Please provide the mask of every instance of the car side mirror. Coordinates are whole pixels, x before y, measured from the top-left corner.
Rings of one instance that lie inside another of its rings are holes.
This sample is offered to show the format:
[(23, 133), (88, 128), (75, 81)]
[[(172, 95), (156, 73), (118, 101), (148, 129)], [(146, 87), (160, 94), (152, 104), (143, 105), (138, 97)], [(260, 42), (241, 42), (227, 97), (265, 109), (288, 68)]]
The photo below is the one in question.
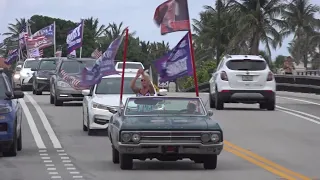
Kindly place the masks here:
[(207, 114), (209, 117), (213, 116), (213, 111), (212, 110), (208, 110), (207, 113)]
[(82, 94), (85, 96), (90, 96), (90, 90), (86, 89), (84, 90), (82, 90)]
[(159, 89), (158, 96), (166, 96), (168, 91), (167, 89)]
[(31, 71), (37, 71), (37, 68), (31, 68)]

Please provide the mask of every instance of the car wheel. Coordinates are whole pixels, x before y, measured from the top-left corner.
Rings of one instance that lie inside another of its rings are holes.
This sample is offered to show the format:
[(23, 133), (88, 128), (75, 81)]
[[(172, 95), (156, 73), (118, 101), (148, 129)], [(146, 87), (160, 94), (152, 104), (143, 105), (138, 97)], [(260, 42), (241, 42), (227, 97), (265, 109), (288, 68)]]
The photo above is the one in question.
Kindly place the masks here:
[(35, 94), (38, 95), (42, 95), (42, 91), (40, 91), (36, 90)]
[(17, 150), (20, 151), (22, 150), (22, 131), (20, 126), (20, 131), (18, 140), (17, 145)]
[(85, 121), (84, 116), (84, 112), (83, 110), (83, 131), (88, 131), (88, 127), (84, 124)]
[(16, 123), (14, 127), (15, 128), (13, 133), (14, 133), (13, 141), (8, 151), (4, 152), (3, 151), (3, 156), (6, 157), (13, 157), (17, 155), (17, 140), (16, 127)]
[(214, 102), (213, 97), (211, 93), (209, 93), (209, 98), (210, 108), (215, 108), (215, 100)]
[(269, 101), (268, 101), (266, 106), (268, 106), (266, 108), (268, 109), (266, 110), (273, 111), (275, 110), (275, 100), (274, 99)]
[(116, 149), (115, 148), (112, 144), (112, 159), (114, 164), (119, 164), (119, 151)]
[(205, 156), (203, 163), (204, 170), (205, 169), (216, 169), (217, 165), (217, 155), (209, 155)]
[(54, 104), (54, 98), (52, 94), (51, 87), (50, 90), (50, 96), (49, 94), (50, 98), (50, 104)]
[(33, 88), (32, 92), (35, 96), (36, 92)]
[(133, 160), (131, 156), (127, 154), (120, 154), (119, 157), (120, 168), (123, 170), (129, 170), (133, 168)]
[(217, 91), (216, 89), (215, 96), (215, 106), (216, 110), (223, 110), (224, 108), (224, 103), (220, 97), (219, 96)]
[(63, 106), (63, 101), (58, 100), (56, 94), (54, 96), (54, 105), (57, 106)]
[(90, 129), (89, 117), (87, 117), (87, 128), (88, 134), (89, 136), (93, 136), (94, 134), (94, 130), (92, 129)]

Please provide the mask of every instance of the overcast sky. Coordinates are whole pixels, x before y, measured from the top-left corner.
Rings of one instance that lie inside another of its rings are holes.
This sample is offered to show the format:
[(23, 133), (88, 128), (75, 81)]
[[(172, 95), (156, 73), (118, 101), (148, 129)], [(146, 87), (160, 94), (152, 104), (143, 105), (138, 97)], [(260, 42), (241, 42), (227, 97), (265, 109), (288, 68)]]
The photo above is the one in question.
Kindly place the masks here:
[[(129, 26), (130, 30), (136, 31), (138, 36), (143, 40), (150, 41), (166, 41), (170, 43), (170, 47), (173, 47), (183, 36), (187, 32), (179, 32), (168, 34), (164, 36), (160, 36), (160, 30), (153, 22), (154, 9), (165, 0), (85, 0), (0, 0), (0, 33), (7, 32), (7, 23), (15, 23), (15, 18), (23, 18), (21, 17), (29, 18), (35, 14), (48, 16), (75, 21), (79, 21), (82, 18), (92, 17), (99, 18), (101, 24), (102, 23), (107, 24), (111, 22), (114, 22), (118, 24), (123, 20), (125, 26)], [(214, 5), (215, 0), (189, 0), (189, 11), (191, 19), (199, 17), (199, 13), (203, 8), (204, 5)], [(282, 48), (272, 51), (272, 56), (273, 58), (279, 55), (289, 55), (287, 48), (288, 42), (292, 41), (292, 36), (284, 40)], [(320, 5), (320, 0), (310, 0), (310, 2)], [(0, 37), (0, 41), (2, 41), (4, 37)]]

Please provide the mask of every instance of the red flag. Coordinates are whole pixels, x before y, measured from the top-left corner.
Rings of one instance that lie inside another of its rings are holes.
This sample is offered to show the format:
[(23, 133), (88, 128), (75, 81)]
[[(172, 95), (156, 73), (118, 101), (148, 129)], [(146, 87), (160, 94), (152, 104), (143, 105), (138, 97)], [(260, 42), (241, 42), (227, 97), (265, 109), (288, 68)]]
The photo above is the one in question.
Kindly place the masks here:
[(159, 5), (155, 11), (154, 18), (155, 23), (161, 28), (161, 35), (166, 35), (164, 34), (180, 31), (189, 31), (190, 29), (190, 24), (188, 6), (187, 0), (169, 0)]

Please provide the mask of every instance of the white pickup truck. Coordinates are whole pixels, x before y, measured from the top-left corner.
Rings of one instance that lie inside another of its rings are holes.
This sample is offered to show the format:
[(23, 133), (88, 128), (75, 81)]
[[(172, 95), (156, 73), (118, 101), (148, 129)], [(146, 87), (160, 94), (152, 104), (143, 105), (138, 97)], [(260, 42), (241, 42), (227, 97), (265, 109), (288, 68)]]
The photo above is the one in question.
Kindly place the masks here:
[[(140, 68), (144, 69), (144, 67), (142, 63), (140, 62), (126, 62), (125, 68), (125, 72), (127, 72), (136, 73)], [(115, 68), (118, 72), (122, 72), (123, 64), (123, 62), (117, 62), (115, 66)]]

